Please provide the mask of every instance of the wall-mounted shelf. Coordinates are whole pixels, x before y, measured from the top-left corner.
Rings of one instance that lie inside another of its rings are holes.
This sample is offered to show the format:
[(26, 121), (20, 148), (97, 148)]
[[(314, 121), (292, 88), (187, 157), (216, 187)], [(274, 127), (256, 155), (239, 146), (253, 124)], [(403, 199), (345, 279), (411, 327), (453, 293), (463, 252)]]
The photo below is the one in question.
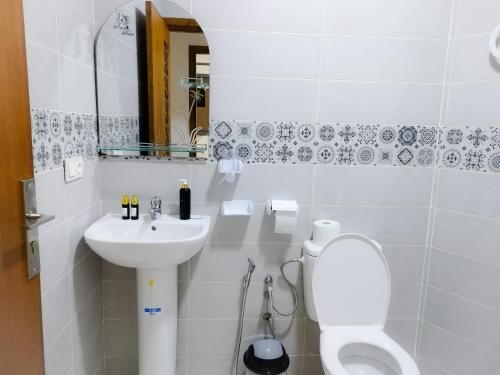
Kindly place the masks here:
[(171, 145), (163, 144), (141, 143), (137, 143), (133, 144), (129, 144), (123, 145), (118, 144), (112, 145), (103, 145), (101, 144), (97, 146), (97, 150), (102, 152), (119, 151), (144, 152), (165, 152), (188, 153), (203, 153), (207, 151), (207, 145), (198, 145), (194, 146), (185, 144), (169, 144)]
[(180, 81), (181, 86), (186, 88), (205, 89), (203, 90), (209, 89), (209, 83), (204, 81), (204, 79), (200, 77), (193, 78), (189, 77), (185, 77)]

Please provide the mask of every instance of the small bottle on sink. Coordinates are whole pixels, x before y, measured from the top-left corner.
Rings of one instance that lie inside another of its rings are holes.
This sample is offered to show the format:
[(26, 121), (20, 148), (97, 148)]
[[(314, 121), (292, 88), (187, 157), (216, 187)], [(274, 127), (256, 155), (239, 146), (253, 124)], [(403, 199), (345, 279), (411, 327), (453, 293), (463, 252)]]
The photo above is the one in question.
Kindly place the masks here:
[(123, 220), (127, 220), (130, 219), (130, 205), (129, 198), (128, 194), (125, 194), (125, 192), (122, 196), (122, 202), (121, 200), (122, 206), (122, 218)]
[(139, 201), (137, 195), (133, 195), (131, 201), (131, 212), (130, 216), (131, 220), (138, 220), (139, 216)]

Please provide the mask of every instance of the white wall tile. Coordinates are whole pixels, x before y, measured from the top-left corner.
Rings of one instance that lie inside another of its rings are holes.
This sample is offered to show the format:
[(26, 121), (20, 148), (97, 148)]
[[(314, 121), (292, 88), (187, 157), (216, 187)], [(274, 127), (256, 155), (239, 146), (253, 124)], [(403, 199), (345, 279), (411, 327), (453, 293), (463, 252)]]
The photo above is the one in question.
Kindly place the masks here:
[(388, 313), (388, 318), (407, 319), (416, 319), (418, 316), (420, 297), (421, 286), (420, 283), (393, 283), (391, 289), (391, 298)]
[(500, 80), (494, 81), (485, 81), (456, 84), (450, 84), (450, 90), (447, 117), (447, 126), (491, 126), (500, 122), (500, 108), (497, 104), (497, 98), (500, 91)]
[(189, 165), (185, 162), (173, 162), (169, 163), (161, 162), (121, 160), (105, 160), (99, 162), (100, 177), (102, 181), (102, 199), (119, 203), (123, 193), (133, 194), (137, 194), (139, 198), (143, 213), (148, 213), (150, 200), (154, 196), (160, 196), (165, 203), (170, 202), (178, 203), (180, 184), (178, 180), (185, 178), (190, 179)]
[(440, 173), (439, 188), (437, 195), (437, 206), (441, 208), (473, 214), (498, 219), (500, 218), (500, 197), (497, 191), (497, 187), (500, 180), (500, 176), (496, 174), (482, 173), (473, 173), (465, 171), (457, 171), (449, 169), (441, 169)]
[(429, 287), (427, 294), (427, 298), (424, 318), (426, 322), (432, 324), (472, 342), (480, 345), (498, 354), (500, 353), (500, 346), (498, 332), (500, 329), (500, 311), (471, 301), (435, 288)]
[(137, 319), (137, 314), (136, 281), (135, 280), (119, 281), (107, 281), (103, 282), (103, 315), (104, 319)]
[[(287, 244), (208, 244), (198, 255), (191, 259), (190, 264), (191, 281), (241, 281), (242, 276), (246, 273), (248, 267), (247, 258), (252, 258), (256, 264), (256, 268), (252, 278), (254, 282), (263, 280), (267, 274), (279, 275), (279, 267), (285, 260), (300, 257), (302, 245), (298, 244), (289, 245)], [(287, 268), (287, 276), (292, 282), (301, 279), (300, 269), (296, 265), (292, 265)]]
[(451, 51), (452, 65), (450, 81), (457, 82), (500, 79), (500, 63), (493, 58), (490, 54), (489, 47), (489, 34), (472, 36), (454, 39), (451, 46)]
[(316, 121), (318, 89), (318, 80), (290, 79), (258, 78), (219, 76), (211, 75), (211, 118), (230, 119), (279, 121), (286, 119), (297, 121)]
[(421, 374), (432, 375), (450, 375), (450, 373), (425, 359), (419, 357), (418, 359), (417, 357), (417, 364)]
[(432, 185), (432, 175), (433, 171), (431, 168), (365, 167), (361, 166), (351, 167), (315, 165), (314, 204), (321, 205), (363, 205), (380, 206), (384, 205), (393, 206), (425, 206), (429, 204)]
[[(138, 372), (138, 363), (137, 358), (115, 357), (106, 357), (105, 360), (106, 375), (136, 375)], [(179, 374), (186, 375), (188, 374), (181, 373)]]
[(418, 82), (443, 83), (447, 40), (403, 39), (372, 37), (340, 36), (326, 36), (324, 42), (324, 46), (322, 62), (322, 78), (336, 80), (384, 81), (393, 82)]
[(64, 223), (48, 231), (43, 233), (39, 236), (40, 250), (41, 285), (42, 294), (43, 293), (60, 281), (69, 271), (68, 263), (66, 235)]
[(189, 374), (194, 375), (203, 373), (205, 375), (217, 375), (222, 374), (231, 373), (233, 366), (233, 359), (229, 356), (224, 357), (211, 357), (193, 358), (189, 360)]
[(64, 55), (74, 59), (89, 66), (93, 65), (94, 25), (92, 21), (67, 3), (67, 0), (56, 0), (58, 19), (59, 52)]
[(160, 0), (160, 7), (162, 16), (168, 17), (192, 18), (191, 13), (191, 0)]
[(83, 178), (70, 182), (65, 185), (65, 193), (67, 212), (67, 217), (69, 218), (80, 213), (87, 208), (99, 202), (100, 198), (100, 178), (97, 166), (97, 161), (89, 161), (84, 163), (84, 167)]
[(102, 358), (102, 337), (103, 333), (101, 328), (99, 328), (92, 338), (89, 341), (82, 354), (76, 361), (73, 367), (73, 371), (74, 375), (104, 375), (103, 363)]
[(500, 13), (500, 4), (495, 0), (483, 0), (479, 3), (473, 0), (457, 0), (458, 7), (458, 16), (456, 20), (456, 35), (459, 36), (468, 35), (493, 31), (493, 30), (498, 24), (498, 13)]
[(61, 89), (61, 108), (67, 111), (80, 113), (93, 114), (96, 112), (95, 97), (94, 72), (92, 67), (89, 67), (66, 57), (59, 56), (59, 62)]
[(46, 349), (44, 358), (45, 362), (45, 373), (52, 375), (67, 375), (71, 371), (72, 365), (72, 360), (71, 330), (68, 324), (61, 332), (50, 347)]
[(371, 124), (409, 124), (433, 126), (439, 124), (439, 118), (442, 86), (433, 84), (413, 84), (391, 83), (359, 82), (345, 82), (323, 81), (321, 87), (319, 110), (319, 122), (337, 122)]
[(66, 1), (83, 14), (88, 18), (93, 20), (94, 16), (94, 3), (108, 3), (113, 1), (111, 0), (102, 1), (96, 0), (64, 0)]
[(429, 272), (429, 283), (433, 286), (495, 308), (500, 310), (500, 296), (496, 289), (490, 286), (498, 285), (500, 281), (500, 276), (499, 267), (435, 249), (432, 250), (430, 269)]
[(74, 266), (70, 275), (70, 300), (69, 302), (72, 313), (77, 313), (85, 307), (89, 301), (89, 297), (95, 293), (96, 289), (100, 286), (102, 279), (102, 273), (101, 258), (92, 251), (88, 256)]
[(196, 319), (231, 319), (238, 315), (239, 309), (239, 302), (241, 291), (241, 282), (192, 282), (190, 285), (190, 305), (189, 318)]
[(448, 37), (448, 28), (452, 3), (452, 0), (444, 0), (440, 1), (426, 0), (416, 2), (412, 0), (406, 0), (398, 1), (386, 0), (374, 2), (369, 0), (352, 1), (348, 0), (331, 0), (326, 2), (325, 29), (326, 33), (337, 34), (376, 35), (403, 37), (438, 38), (444, 39)]
[(84, 233), (87, 228), (100, 217), (100, 207), (98, 203), (96, 203), (91, 206), (80, 213), (72, 217), (66, 221), (67, 245), (67, 255), (69, 267), (72, 268), (81, 260), (91, 252), (83, 237)]
[(234, 349), (234, 340), (228, 340), (228, 337), (236, 337), (237, 329), (237, 320), (191, 320), (189, 333), (190, 351), (191, 355), (196, 356), (232, 356)]
[(313, 206), (312, 216), (312, 220), (323, 219), (333, 219), (340, 222), (342, 226), (342, 231), (346, 233), (361, 233), (374, 239), (381, 243), (394, 244), (421, 245), (425, 244), (428, 218), (428, 209), (424, 208), (406, 207), (356, 207), (334, 206)]
[(494, 264), (500, 265), (500, 254), (498, 250), (498, 241), (497, 236), (500, 230), (500, 221), (494, 220), (453, 212), (441, 210), (437, 210), (434, 228), (434, 233), (432, 246)]
[[(109, 0), (103, 1), (96, 0), (94, 3), (94, 19), (97, 24), (102, 24), (113, 11), (125, 3), (127, 1), (119, 0)], [(73, 0), (78, 1), (80, 0)], [(87, 1), (83, 0), (81, 1)]]
[(136, 332), (137, 330), (137, 324), (135, 320), (105, 320), (103, 325), (104, 331), (104, 350), (105, 356), (114, 357), (122, 357), (134, 359), (134, 362), (137, 361), (138, 345)]
[(83, 307), (78, 313), (74, 315), (71, 324), (72, 333), (73, 357), (74, 360), (83, 355), (84, 355), (90, 342), (93, 340), (97, 330), (102, 326), (103, 317), (102, 312), (102, 292), (99, 287), (88, 299), (87, 303)]
[(274, 243), (300, 243), (311, 236), (311, 207), (307, 205), (301, 205), (299, 209), (296, 230), (290, 234), (280, 234), (274, 233), (274, 218), (266, 213), (264, 203), (254, 203), (252, 216), (222, 216), (220, 212), (220, 202), (212, 203), (197, 203), (192, 205), (192, 213), (212, 216), (211, 229), (210, 242), (240, 242), (247, 243), (251, 242)]
[(201, 0), (192, 0), (193, 14), (203, 28), (217, 28), (243, 30), (277, 31), (303, 33), (321, 33), (323, 2), (319, 0), (310, 1), (306, 0), (276, 0), (271, 2), (264, 0), (258, 0), (250, 2), (243, 0), (215, 0), (208, 2)]
[(66, 201), (63, 199), (65, 186), (64, 179), (64, 168), (58, 168), (56, 169), (35, 174), (36, 188), (38, 211), (44, 214), (54, 215), (56, 219), (39, 227), (39, 233), (45, 232), (63, 223), (66, 218)]
[(29, 88), (30, 104), (32, 108), (37, 108), (44, 109), (48, 108), (53, 109), (61, 109), (60, 96), (59, 69), (58, 55), (54, 52), (32, 42), (27, 40), (27, 58), (28, 68)]
[[(34, 41), (44, 46), (56, 51), (58, 48), (58, 41), (55, 0), (48, 0), (44, 1), (34, 0), (24, 0), (23, 3), (24, 16), (25, 34), (27, 39)], [(29, 45), (27, 50), (30, 50)]]
[(249, 164), (243, 166), (243, 170), (236, 182), (231, 184), (224, 182), (217, 170), (217, 163), (197, 163), (191, 165), (192, 193), (192, 202), (210, 202), (237, 199), (248, 199), (257, 202), (263, 203), (267, 200), (274, 199), (290, 199), (297, 200), (299, 204), (311, 204), (313, 167), (309, 165), (286, 165), (264, 164)]
[[(408, 354), (413, 355), (415, 348), (415, 339), (417, 328), (418, 322), (414, 319), (388, 319), (385, 326), (384, 331), (402, 347)], [(429, 373), (424, 375), (430, 375)]]
[(391, 281), (394, 283), (418, 283), (422, 282), (422, 274), (424, 258), (425, 248), (424, 246), (408, 246), (388, 245), (382, 244), (383, 248), (383, 252), (389, 266), (391, 277)]
[(462, 340), (453, 335), (433, 326), (424, 323), (423, 328), (423, 338), (420, 355), (426, 359), (455, 375), (482, 374), (492, 374), (496, 372), (500, 365), (500, 357), (491, 352), (487, 351), (480, 347), (471, 343)]
[(321, 49), (321, 40), (320, 36), (293, 34), (217, 30), (207, 29), (205, 34), (210, 47), (210, 59), (211, 75), (257, 76), (287, 78), (317, 78), (319, 74), (319, 64)]
[(43, 331), (44, 347), (47, 348), (56, 338), (63, 329), (70, 321), (70, 305), (69, 301), (70, 291), (69, 292), (70, 284), (69, 277), (65, 277), (42, 295), (42, 309)]

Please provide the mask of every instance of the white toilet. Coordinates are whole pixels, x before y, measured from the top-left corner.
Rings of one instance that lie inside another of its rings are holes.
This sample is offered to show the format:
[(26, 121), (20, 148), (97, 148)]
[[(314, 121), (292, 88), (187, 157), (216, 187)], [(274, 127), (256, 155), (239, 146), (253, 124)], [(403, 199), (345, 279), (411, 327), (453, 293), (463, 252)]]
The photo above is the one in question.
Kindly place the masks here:
[(337, 236), (325, 245), (315, 260), (312, 275), (312, 294), (315, 312), (321, 330), (320, 341), (320, 353), (324, 371), (328, 375), (419, 375), (419, 371), (411, 356), (383, 331), (389, 303), (391, 282), (389, 270), (380, 245), (373, 240), (358, 234), (344, 234)]

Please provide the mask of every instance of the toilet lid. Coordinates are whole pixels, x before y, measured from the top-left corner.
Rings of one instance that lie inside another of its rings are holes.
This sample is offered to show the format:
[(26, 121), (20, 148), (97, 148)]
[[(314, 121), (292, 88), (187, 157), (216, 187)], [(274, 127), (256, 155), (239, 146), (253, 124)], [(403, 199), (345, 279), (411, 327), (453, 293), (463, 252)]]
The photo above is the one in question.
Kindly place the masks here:
[(390, 273), (380, 245), (376, 242), (364, 236), (357, 234), (345, 234), (337, 237), (326, 245), (315, 264), (312, 279), (313, 298), (320, 326), (349, 325), (384, 325), (386, 318), (390, 295)]

